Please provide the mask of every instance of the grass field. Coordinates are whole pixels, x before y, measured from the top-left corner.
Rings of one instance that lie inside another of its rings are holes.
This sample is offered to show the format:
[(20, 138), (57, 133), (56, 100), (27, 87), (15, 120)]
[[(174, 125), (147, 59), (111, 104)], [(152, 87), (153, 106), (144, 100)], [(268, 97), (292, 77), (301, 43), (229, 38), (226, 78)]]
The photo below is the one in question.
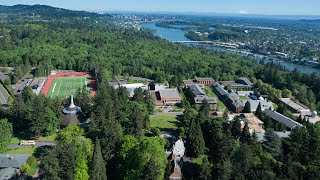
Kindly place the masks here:
[(21, 146), (21, 147), (10, 149), (8, 147), (8, 151), (7, 149), (6, 154), (33, 154), (36, 149), (36, 147), (28, 146)]
[(225, 107), (224, 103), (220, 101), (218, 97), (211, 89), (211, 88), (206, 86), (205, 89), (204, 88), (206, 94), (211, 97), (217, 98), (218, 102), (218, 106), (220, 110), (223, 109), (225, 109)]
[(68, 97), (72, 95), (75, 95), (79, 88), (82, 89), (83, 86), (86, 86), (89, 91), (90, 87), (90, 82), (88, 77), (82, 76), (77, 76), (73, 77), (69, 77), (55, 78), (52, 83), (49, 91), (48, 94), (49, 97), (52, 98), (58, 97), (63, 99)]
[(150, 123), (151, 127), (156, 127), (163, 130), (166, 129), (170, 129), (175, 130), (177, 129), (180, 122), (181, 121), (177, 120), (177, 116), (171, 115), (160, 114), (156, 115), (152, 115), (150, 119)]

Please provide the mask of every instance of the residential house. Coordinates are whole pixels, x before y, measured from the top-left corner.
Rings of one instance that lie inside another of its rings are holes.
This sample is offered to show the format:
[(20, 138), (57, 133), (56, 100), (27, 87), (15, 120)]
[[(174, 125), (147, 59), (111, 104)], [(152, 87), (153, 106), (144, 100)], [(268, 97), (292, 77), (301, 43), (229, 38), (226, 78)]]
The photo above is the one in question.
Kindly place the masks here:
[(21, 168), (26, 162), (30, 156), (29, 154), (0, 154), (0, 179), (3, 180), (8, 180), (12, 178), (19, 172)]
[(182, 179), (181, 163), (183, 159), (185, 152), (185, 148), (184, 143), (182, 139), (179, 139), (173, 146), (172, 151), (168, 151), (166, 152), (168, 156), (167, 156), (173, 164), (173, 171), (169, 178), (170, 179), (174, 180), (175, 179)]

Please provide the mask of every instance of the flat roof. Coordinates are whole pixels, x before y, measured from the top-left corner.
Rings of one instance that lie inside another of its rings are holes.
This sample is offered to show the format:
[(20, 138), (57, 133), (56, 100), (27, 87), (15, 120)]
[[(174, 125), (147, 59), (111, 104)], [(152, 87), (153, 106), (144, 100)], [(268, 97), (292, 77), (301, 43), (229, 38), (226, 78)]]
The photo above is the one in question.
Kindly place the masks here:
[(176, 88), (174, 89), (163, 89), (159, 90), (160, 97), (163, 98), (168, 98), (173, 99), (173, 98), (177, 99), (181, 99), (180, 95), (177, 89)]

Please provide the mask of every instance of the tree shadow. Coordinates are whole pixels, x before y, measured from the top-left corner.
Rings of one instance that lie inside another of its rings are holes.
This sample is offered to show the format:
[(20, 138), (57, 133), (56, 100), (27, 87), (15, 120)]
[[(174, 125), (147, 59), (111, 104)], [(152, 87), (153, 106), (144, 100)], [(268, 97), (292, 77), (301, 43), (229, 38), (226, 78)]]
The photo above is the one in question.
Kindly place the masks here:
[(37, 147), (33, 154), (33, 156), (34, 156), (38, 159), (42, 159), (42, 158), (46, 153), (47, 151), (52, 149), (53, 147), (54, 146), (45, 145), (47, 146), (43, 146)]

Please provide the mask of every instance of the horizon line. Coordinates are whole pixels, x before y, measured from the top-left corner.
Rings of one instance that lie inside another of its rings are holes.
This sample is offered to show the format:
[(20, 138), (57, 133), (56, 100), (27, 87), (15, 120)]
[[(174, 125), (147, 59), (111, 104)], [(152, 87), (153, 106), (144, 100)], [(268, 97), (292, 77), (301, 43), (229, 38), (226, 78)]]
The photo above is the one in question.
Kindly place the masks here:
[(22, 4), (6, 5), (0, 4), (2, 6), (7, 6), (7, 7), (19, 5), (25, 5), (32, 6), (39, 5), (43, 5), (57, 8), (61, 8), (69, 10), (78, 11), (83, 11), (99, 13), (100, 12), (106, 12), (104, 13), (111, 12), (121, 12), (140, 13), (144, 13), (148, 14), (152, 13), (167, 14), (173, 13), (174, 14), (188, 15), (192, 14), (205, 15), (228, 15), (247, 16), (285, 16), (289, 17), (296, 16), (303, 16), (316, 17), (320, 17), (320, 14), (270, 14), (258, 13), (254, 13), (226, 12), (209, 12), (189, 11), (175, 11), (155, 10), (107, 10), (87, 9), (74, 9), (63, 7), (56, 6), (45, 4), (40, 4), (36, 3), (38, 4)]

